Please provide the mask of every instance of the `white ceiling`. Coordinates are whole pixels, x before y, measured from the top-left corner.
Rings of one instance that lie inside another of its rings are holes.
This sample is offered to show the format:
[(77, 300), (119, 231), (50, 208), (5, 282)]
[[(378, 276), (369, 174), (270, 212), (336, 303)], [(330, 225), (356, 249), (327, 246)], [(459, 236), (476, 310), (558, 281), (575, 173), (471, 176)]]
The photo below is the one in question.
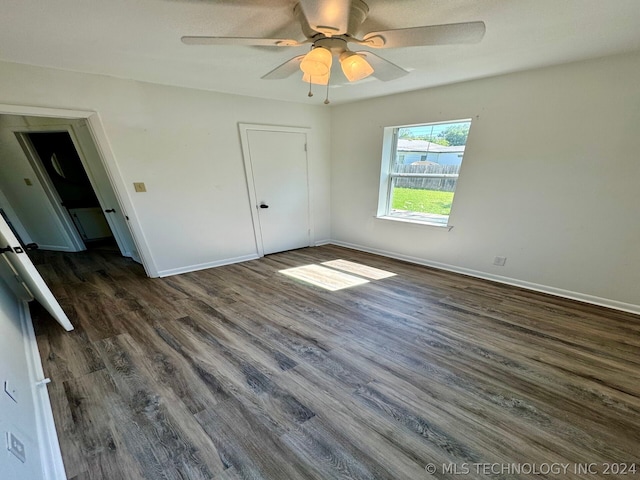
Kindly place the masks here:
[[(158, 83), (297, 102), (320, 104), (324, 98), (323, 87), (317, 87), (314, 98), (307, 98), (308, 87), (295, 75), (285, 80), (260, 80), (261, 76), (289, 58), (307, 52), (309, 47), (190, 46), (182, 44), (179, 38), (184, 35), (242, 36), (304, 39), (292, 14), (296, 0), (3, 0), (0, 21), (0, 60), (82, 72), (88, 72)], [(376, 50), (378, 54), (412, 72), (399, 80), (384, 82), (370, 78), (354, 84), (331, 87), (330, 95), (334, 104), (539, 67), (636, 50), (640, 50), (640, 0), (365, 0), (371, 9), (361, 33), (376, 30), (481, 20), (486, 23), (486, 35), (480, 44)]]

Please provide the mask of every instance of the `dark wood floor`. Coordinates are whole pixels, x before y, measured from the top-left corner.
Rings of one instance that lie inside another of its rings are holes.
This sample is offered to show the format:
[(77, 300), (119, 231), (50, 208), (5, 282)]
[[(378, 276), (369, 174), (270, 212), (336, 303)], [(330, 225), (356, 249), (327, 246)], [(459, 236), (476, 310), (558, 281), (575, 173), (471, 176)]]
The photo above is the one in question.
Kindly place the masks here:
[[(77, 329), (66, 334), (37, 305), (32, 311), (45, 372), (52, 380), (49, 389), (68, 477), (75, 479), (357, 479), (424, 479), (432, 467), (436, 478), (608, 478), (605, 463), (636, 463), (638, 471), (618, 478), (640, 478), (640, 317), (332, 246), (274, 254), (259, 260), (161, 279), (147, 279), (140, 266), (108, 252), (73, 254), (37, 252), (35, 261)], [(392, 272), (398, 275), (333, 293), (278, 274), (281, 269), (342, 258)], [(547, 474), (545, 465), (569, 464), (565, 473)], [(583, 464), (589, 464), (594, 476), (574, 473)], [(530, 468), (539, 468), (536, 475), (524, 475)]]

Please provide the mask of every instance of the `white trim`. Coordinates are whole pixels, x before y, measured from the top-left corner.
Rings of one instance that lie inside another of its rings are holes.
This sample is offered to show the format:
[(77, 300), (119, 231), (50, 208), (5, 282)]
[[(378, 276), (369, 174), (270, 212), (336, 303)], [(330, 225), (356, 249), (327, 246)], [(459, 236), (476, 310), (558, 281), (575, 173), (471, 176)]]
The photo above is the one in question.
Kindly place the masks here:
[(42, 471), (42, 479), (47, 480), (66, 480), (66, 474), (61, 453), (51, 406), (46, 384), (37, 383), (45, 379), (36, 338), (27, 302), (20, 302), (20, 313), (22, 329), (30, 382), (32, 386), (32, 395), (35, 409), (38, 446), (41, 459)]
[(294, 133), (299, 133), (305, 135), (306, 152), (307, 193), (308, 201), (309, 242), (308, 246), (315, 246), (315, 235), (311, 191), (311, 172), (309, 166), (309, 152), (311, 151), (309, 134), (311, 130), (309, 127), (299, 127), (259, 124), (239, 123), (238, 126), (240, 131), (241, 143), (246, 180), (251, 212), (256, 250), (258, 257), (264, 257), (264, 250), (259, 216), (257, 212), (258, 206), (255, 190), (254, 176), (252, 167), (248, 134), (249, 130)]
[(377, 220), (399, 222), (420, 225), (430, 227), (434, 227), (447, 229), (447, 231), (453, 230), (453, 225), (450, 225), (441, 223), (431, 222), (424, 220), (420, 220), (412, 218), (404, 218), (400, 216), (384, 215), (386, 216), (373, 216)]
[(43, 244), (38, 244), (38, 248), (44, 250), (58, 251), (67, 252), (77, 252), (77, 250), (74, 250), (66, 246), (62, 246)]
[(127, 187), (114, 156), (111, 146), (101, 121), (99, 114), (96, 112), (86, 119), (87, 126), (112, 188), (119, 206), (124, 215), (138, 256), (135, 260), (141, 263), (149, 277), (158, 277), (157, 265), (148, 247), (148, 242), (141, 227), (139, 219), (130, 196), (130, 191)]
[(260, 258), (256, 253), (248, 255), (231, 258), (210, 262), (165, 270), (158, 271), (158, 277), (166, 277), (174, 275), (192, 272), (222, 266), (253, 260)]
[(431, 261), (420, 258), (350, 243), (333, 240), (330, 243), (335, 245), (405, 261), (412, 263), (492, 281), (499, 283), (520, 287), (529, 290), (535, 291), (599, 306), (636, 314), (640, 314), (640, 305), (636, 305), (572, 291), (507, 277), (491, 274), (484, 272), (443, 263)]
[(47, 117), (53, 117), (69, 119), (87, 118), (96, 113), (92, 111), (65, 109), (44, 107), (6, 104), (0, 103), (0, 114), (19, 115)]
[(316, 247), (326, 245), (334, 243), (329, 239), (322, 239), (324, 240), (319, 240), (314, 243), (314, 247), (315, 245)]

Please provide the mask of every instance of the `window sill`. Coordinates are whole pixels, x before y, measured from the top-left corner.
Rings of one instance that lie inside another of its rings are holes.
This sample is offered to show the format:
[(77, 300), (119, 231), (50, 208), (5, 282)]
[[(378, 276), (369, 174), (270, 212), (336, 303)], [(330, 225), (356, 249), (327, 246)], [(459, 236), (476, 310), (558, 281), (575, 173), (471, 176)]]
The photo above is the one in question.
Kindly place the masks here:
[(439, 228), (449, 231), (453, 228), (453, 225), (449, 225), (439, 222), (435, 221), (431, 221), (427, 219), (409, 218), (398, 216), (388, 216), (382, 215), (380, 216), (375, 216), (376, 220), (380, 220), (398, 222)]

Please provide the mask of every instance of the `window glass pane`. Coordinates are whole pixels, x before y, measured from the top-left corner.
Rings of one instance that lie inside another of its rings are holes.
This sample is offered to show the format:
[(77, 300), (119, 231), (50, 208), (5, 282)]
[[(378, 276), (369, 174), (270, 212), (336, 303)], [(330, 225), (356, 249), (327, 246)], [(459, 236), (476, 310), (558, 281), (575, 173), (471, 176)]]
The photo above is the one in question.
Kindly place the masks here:
[(390, 216), (446, 224), (450, 213), (471, 121), (452, 122), (396, 128), (396, 136), (395, 154), (390, 169), (390, 191), (388, 210)]
[[(450, 213), (457, 179), (448, 179), (444, 181), (428, 179), (393, 178), (392, 183), (391, 202), (389, 213), (394, 216), (446, 224)], [(423, 181), (425, 186), (419, 186)]]

